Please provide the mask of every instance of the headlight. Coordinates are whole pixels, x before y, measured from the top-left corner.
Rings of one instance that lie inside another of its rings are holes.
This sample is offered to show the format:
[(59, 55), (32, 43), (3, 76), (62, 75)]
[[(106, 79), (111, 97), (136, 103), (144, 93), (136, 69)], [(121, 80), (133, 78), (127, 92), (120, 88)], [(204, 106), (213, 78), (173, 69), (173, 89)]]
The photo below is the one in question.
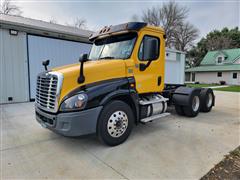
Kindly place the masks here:
[(74, 110), (81, 109), (85, 108), (87, 101), (88, 98), (86, 94), (79, 94), (75, 95), (67, 99), (61, 104), (60, 109), (62, 111)]

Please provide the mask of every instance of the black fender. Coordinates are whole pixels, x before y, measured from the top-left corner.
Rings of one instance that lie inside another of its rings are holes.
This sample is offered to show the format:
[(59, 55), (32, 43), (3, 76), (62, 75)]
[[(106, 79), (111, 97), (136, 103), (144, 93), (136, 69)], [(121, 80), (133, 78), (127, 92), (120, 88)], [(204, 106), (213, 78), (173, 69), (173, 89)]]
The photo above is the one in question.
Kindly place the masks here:
[(202, 88), (194, 88), (181, 86), (179, 87), (173, 92), (173, 98), (172, 96), (173, 103), (176, 105), (183, 106), (187, 106), (192, 103), (190, 102), (192, 98), (192, 96), (196, 94), (200, 94)]
[(135, 81), (133, 77), (125, 78), (127, 77), (124, 78), (120, 78), (108, 80), (101, 81), (94, 83), (88, 84), (77, 88), (72, 91), (65, 97), (63, 101), (68, 98), (74, 95), (81, 93), (85, 93), (88, 97), (88, 101), (86, 106), (85, 109), (89, 109), (100, 106), (103, 106), (109, 102), (114, 99), (119, 99), (125, 101), (131, 106), (136, 116), (137, 121), (139, 117), (138, 96), (138, 95), (134, 87), (131, 87), (130, 84), (135, 84)]
[(123, 90), (117, 90), (117, 91), (107, 94), (108, 95), (104, 97), (100, 103), (101, 106), (103, 106), (109, 102), (113, 100), (121, 100), (129, 104), (132, 109), (133, 110), (136, 122), (137, 123), (139, 119), (139, 104), (138, 106), (139, 97), (136, 91), (131, 90), (127, 91)]

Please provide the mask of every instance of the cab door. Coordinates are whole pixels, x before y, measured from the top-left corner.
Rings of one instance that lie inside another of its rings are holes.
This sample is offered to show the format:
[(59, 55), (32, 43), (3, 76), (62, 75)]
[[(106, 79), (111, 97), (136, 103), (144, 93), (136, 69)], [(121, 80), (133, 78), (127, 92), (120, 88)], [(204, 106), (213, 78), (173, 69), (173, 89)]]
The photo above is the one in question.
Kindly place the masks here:
[(165, 45), (163, 35), (162, 33), (157, 32), (149, 30), (144, 30), (139, 33), (139, 36), (135, 47), (133, 57), (134, 55), (134, 63), (135, 63), (133, 71), (136, 83), (136, 88), (139, 94), (155, 92), (161, 92), (164, 88), (164, 75), (165, 49)]

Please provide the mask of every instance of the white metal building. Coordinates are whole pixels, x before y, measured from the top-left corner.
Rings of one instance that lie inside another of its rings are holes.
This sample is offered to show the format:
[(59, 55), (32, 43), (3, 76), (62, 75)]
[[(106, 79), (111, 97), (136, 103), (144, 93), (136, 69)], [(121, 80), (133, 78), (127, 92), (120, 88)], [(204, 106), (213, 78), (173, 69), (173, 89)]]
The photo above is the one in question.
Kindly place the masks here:
[(166, 48), (166, 53), (165, 60), (166, 58), (165, 65), (165, 84), (184, 84), (185, 82), (185, 57), (186, 53), (184, 52), (173, 49)]
[(91, 47), (88, 37), (93, 32), (75, 28), (46, 22), (38, 20), (14, 16), (0, 15), (0, 91), (0, 103), (21, 102), (28, 101), (34, 98), (35, 94), (36, 77), (39, 72), (43, 71), (42, 61), (45, 60), (50, 59), (50, 63), (49, 68), (77, 62), (80, 54), (89, 52)]

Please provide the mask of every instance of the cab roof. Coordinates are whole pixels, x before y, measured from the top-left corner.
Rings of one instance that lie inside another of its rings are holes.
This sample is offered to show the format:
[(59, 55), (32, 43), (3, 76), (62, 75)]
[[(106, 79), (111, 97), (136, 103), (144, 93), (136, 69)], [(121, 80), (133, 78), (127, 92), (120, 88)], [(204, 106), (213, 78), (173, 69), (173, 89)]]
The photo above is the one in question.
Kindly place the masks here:
[(99, 31), (98, 31), (95, 33), (90, 35), (89, 39), (90, 41), (94, 41), (97, 38), (101, 36), (111, 35), (109, 34), (125, 31), (138, 31), (143, 28), (145, 27), (149, 27), (148, 28), (164, 32), (162, 28), (148, 25), (147, 23), (143, 22), (130, 22), (122, 24), (106, 27), (108, 26), (106, 26)]

